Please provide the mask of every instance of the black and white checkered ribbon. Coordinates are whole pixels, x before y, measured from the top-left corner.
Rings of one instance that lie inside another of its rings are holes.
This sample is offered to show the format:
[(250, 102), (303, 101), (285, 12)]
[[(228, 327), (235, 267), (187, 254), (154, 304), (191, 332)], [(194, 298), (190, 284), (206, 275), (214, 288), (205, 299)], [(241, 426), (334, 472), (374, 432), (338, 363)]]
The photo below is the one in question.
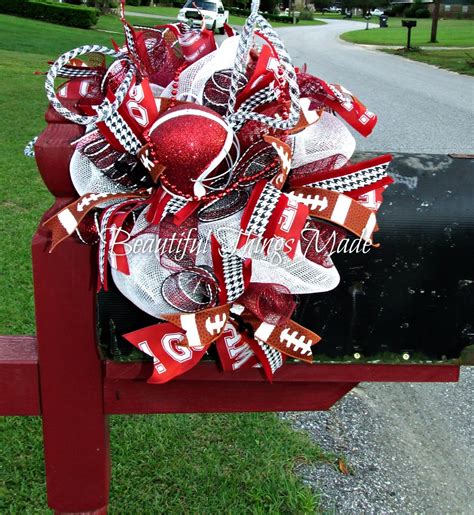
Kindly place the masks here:
[[(140, 141), (118, 111), (112, 111), (109, 115), (104, 118), (103, 121), (118, 141), (127, 152), (133, 155), (136, 155), (143, 145)], [(101, 105), (97, 109), (99, 116), (101, 112)]]
[[(243, 28), (238, 47), (233, 76), (231, 81), (229, 102), (227, 114), (227, 121), (231, 124), (238, 122), (244, 122), (248, 120), (259, 121), (273, 128), (283, 130), (290, 129), (297, 125), (300, 115), (299, 89), (295, 71), (288, 53), (281, 40), (268, 22), (258, 13), (259, 5), (259, 0), (252, 0), (251, 12)], [(290, 109), (288, 119), (276, 118), (253, 112), (241, 112), (239, 108), (235, 113), (235, 109), (238, 87), (238, 75), (244, 74), (253, 40), (254, 32), (257, 27), (268, 39), (275, 49), (284, 72), (283, 77), (288, 83), (290, 102)]]
[[(259, 91), (258, 91), (244, 102), (242, 104), (239, 108), (238, 113), (240, 114), (253, 112), (259, 107), (265, 104), (277, 99), (277, 95), (274, 87), (269, 86)], [(238, 131), (242, 126), (246, 120), (242, 119), (239, 120), (231, 116), (229, 119), (229, 124), (233, 127), (234, 131)]]
[(221, 250), (222, 264), (224, 280), (227, 298), (226, 302), (231, 302), (239, 298), (244, 292), (245, 288), (245, 284), (243, 272), (243, 261), (240, 257), (233, 253), (225, 252)]
[(276, 349), (272, 347), (266, 343), (258, 339), (256, 339), (259, 346), (262, 350), (265, 356), (271, 369), (272, 375), (283, 365), (283, 361), (282, 354)]
[(100, 76), (103, 74), (99, 70), (90, 68), (86, 68), (70, 66), (65, 66), (58, 72), (58, 76), (64, 78), (90, 78)]
[(375, 183), (379, 181), (387, 176), (386, 171), (388, 167), (389, 163), (385, 163), (383, 164), (367, 168), (344, 176), (322, 180), (311, 184), (310, 186), (336, 191), (341, 193), (356, 190)]
[(36, 136), (25, 146), (24, 151), (24, 155), (27, 157), (34, 157), (35, 155), (34, 146), (37, 140), (38, 140), (38, 136)]
[[(104, 120), (117, 110), (123, 101), (129, 89), (135, 73), (135, 67), (126, 54), (117, 51), (100, 45), (86, 45), (69, 51), (60, 56), (52, 65), (46, 77), (45, 86), (47, 97), (54, 109), (63, 117), (75, 123), (83, 125), (87, 125)], [(99, 53), (128, 61), (130, 66), (124, 79), (115, 93), (115, 100), (111, 102), (105, 98), (101, 105), (97, 108), (98, 114), (93, 116), (86, 116), (75, 113), (63, 106), (56, 96), (54, 81), (60, 74), (69, 61), (77, 57), (90, 53)]]
[(245, 232), (259, 236), (263, 236), (264, 233), (270, 218), (281, 196), (281, 192), (270, 183), (268, 182), (263, 189), (248, 222)]
[(130, 54), (132, 58), (136, 63), (140, 63), (140, 59), (136, 47), (135, 40), (132, 28), (127, 23), (123, 23), (124, 33), (125, 33), (126, 45)]
[(167, 203), (164, 209), (161, 218), (162, 221), (167, 215), (174, 215), (187, 205), (188, 201), (188, 200), (178, 197), (172, 197)]

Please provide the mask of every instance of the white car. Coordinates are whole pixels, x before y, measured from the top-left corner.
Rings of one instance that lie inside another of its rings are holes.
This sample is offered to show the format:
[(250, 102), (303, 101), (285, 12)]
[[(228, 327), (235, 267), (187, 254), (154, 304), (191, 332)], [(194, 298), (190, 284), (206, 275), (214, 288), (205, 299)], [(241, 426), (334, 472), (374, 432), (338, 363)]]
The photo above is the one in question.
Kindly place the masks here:
[(342, 8), (341, 8), (337, 6), (331, 6), (328, 8), (323, 8), (322, 11), (323, 13), (340, 14), (342, 13)]
[(228, 23), (229, 11), (224, 10), (224, 7), (221, 0), (187, 0), (187, 1), (183, 8), (179, 11), (177, 19), (194, 27), (200, 27), (202, 24), (202, 19), (204, 18), (206, 28), (215, 31), (219, 31), (222, 35), (224, 32), (224, 24)]
[(380, 9), (377, 8), (370, 11), (370, 15), (375, 16), (380, 16), (384, 14), (384, 11)]

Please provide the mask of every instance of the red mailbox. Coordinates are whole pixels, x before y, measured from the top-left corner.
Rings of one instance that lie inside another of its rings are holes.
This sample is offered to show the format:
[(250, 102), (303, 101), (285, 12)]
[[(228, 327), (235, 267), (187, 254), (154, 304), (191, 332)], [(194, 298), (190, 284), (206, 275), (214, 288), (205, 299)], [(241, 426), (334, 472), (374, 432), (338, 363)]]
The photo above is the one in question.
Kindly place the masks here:
[[(107, 414), (327, 410), (361, 381), (408, 382), (457, 381), (460, 363), (473, 363), (472, 343), (474, 338), (472, 258), (474, 217), (469, 193), (473, 180), (468, 161), (442, 156), (397, 156), (392, 173), (396, 183), (386, 195), (381, 217), (381, 247), (368, 258), (364, 253), (334, 256), (343, 278), (339, 288), (329, 293), (307, 296), (298, 306), (295, 319), (324, 337), (313, 350), (314, 365), (290, 361), (278, 370), (270, 384), (257, 367), (230, 373), (222, 372), (212, 354), (188, 372), (165, 384), (147, 384), (154, 363), (135, 358), (123, 335), (154, 321), (135, 307), (110, 284), (109, 291), (97, 294), (97, 249), (71, 236), (50, 253), (52, 238), (42, 223), (78, 198), (68, 173), (74, 142), (84, 129), (64, 119), (50, 107), (46, 114), (47, 127), (34, 146), (39, 172), (56, 201), (44, 216), (32, 241), (37, 333), (36, 338), (0, 338), (0, 415), (42, 415), (49, 506), (59, 513), (105, 512), (108, 502), (110, 467)], [(348, 112), (343, 90), (327, 85), (317, 93), (362, 133), (368, 134), (377, 119), (360, 104)]]

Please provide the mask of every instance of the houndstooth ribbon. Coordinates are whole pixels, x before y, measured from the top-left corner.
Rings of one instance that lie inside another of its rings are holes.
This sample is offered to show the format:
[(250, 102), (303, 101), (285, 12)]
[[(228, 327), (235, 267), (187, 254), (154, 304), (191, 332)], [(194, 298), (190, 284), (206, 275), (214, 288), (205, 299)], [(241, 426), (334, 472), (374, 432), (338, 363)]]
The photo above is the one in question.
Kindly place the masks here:
[[(258, 13), (259, 5), (259, 0), (253, 0), (250, 14), (244, 26), (239, 42), (234, 70), (232, 77), (229, 95), (229, 102), (227, 114), (228, 123), (244, 122), (249, 120), (262, 122), (271, 127), (282, 130), (292, 129), (298, 123), (300, 116), (299, 88), (295, 71), (288, 53), (281, 40), (268, 22)], [(238, 78), (240, 74), (244, 74), (248, 57), (253, 41), (253, 36), (257, 26), (275, 49), (284, 72), (283, 76), (288, 84), (290, 100), (290, 110), (288, 119), (274, 118), (259, 113), (235, 111), (238, 87)]]
[[(87, 125), (104, 120), (110, 116), (116, 111), (123, 101), (130, 87), (133, 78), (135, 74), (135, 67), (127, 55), (115, 50), (99, 45), (85, 45), (69, 51), (60, 56), (53, 64), (48, 72), (45, 83), (46, 94), (52, 106), (61, 116), (75, 123), (83, 125)], [(114, 57), (118, 59), (124, 59), (128, 61), (130, 66), (124, 79), (115, 93), (115, 99), (112, 103), (106, 98), (97, 110), (99, 114), (92, 116), (86, 116), (75, 113), (64, 107), (58, 99), (56, 95), (54, 82), (57, 77), (61, 75), (63, 69), (72, 59), (90, 53), (100, 53)]]

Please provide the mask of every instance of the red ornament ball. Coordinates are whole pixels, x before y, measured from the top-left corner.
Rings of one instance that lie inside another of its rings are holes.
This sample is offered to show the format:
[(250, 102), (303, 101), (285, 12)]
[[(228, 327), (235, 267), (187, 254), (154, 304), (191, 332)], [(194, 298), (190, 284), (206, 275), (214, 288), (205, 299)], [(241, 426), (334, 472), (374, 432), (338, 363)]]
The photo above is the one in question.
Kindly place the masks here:
[(154, 160), (165, 168), (161, 176), (166, 187), (172, 194), (182, 196), (191, 195), (198, 199), (205, 197), (210, 191), (206, 190), (206, 186), (228, 154), (233, 142), (233, 131), (220, 115), (208, 108), (194, 104), (183, 104), (168, 110), (160, 116), (150, 129), (149, 136), (154, 148)]

